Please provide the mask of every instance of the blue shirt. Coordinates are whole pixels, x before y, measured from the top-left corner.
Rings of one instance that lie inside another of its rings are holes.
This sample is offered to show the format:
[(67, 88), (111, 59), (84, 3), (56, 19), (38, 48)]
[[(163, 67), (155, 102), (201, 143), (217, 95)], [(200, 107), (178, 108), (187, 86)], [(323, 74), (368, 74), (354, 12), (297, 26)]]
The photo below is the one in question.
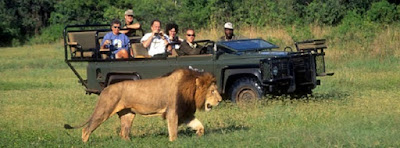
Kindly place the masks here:
[(118, 35), (114, 35), (111, 31), (104, 36), (101, 46), (102, 45), (104, 44), (105, 40), (109, 40), (111, 41), (111, 45), (106, 45), (106, 47), (110, 49), (112, 52), (112, 54), (115, 54), (119, 52), (119, 51), (123, 49), (128, 51), (130, 50), (128, 50), (130, 46), (130, 42), (128, 38), (125, 34), (119, 33)]

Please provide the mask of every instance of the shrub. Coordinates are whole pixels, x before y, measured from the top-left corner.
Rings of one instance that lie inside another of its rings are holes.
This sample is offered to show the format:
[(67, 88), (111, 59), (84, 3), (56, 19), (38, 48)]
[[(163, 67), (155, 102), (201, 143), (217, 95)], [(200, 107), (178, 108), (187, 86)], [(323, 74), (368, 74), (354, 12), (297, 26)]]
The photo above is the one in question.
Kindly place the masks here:
[(381, 1), (372, 3), (371, 8), (367, 11), (366, 16), (367, 20), (376, 22), (385, 23), (391, 23), (395, 21), (396, 21), (398, 13), (396, 11), (396, 6), (393, 4), (391, 4), (385, 0)]
[(42, 30), (40, 35), (36, 35), (32, 37), (29, 41), (30, 44), (37, 44), (48, 43), (52, 43), (57, 41), (62, 38), (63, 32), (63, 30), (65, 26), (60, 24), (55, 24), (45, 28)]
[(340, 0), (328, 0), (324, 1), (314, 1), (309, 4), (306, 8), (306, 14), (305, 18), (309, 23), (315, 22), (321, 24), (333, 25), (339, 23), (343, 16), (345, 11), (345, 7), (342, 5)]

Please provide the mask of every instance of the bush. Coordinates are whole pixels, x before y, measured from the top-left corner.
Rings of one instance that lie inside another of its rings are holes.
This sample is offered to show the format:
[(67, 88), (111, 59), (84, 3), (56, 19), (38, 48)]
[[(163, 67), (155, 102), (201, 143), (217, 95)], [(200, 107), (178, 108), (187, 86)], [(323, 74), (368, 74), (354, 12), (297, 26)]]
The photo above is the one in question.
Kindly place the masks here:
[(391, 4), (385, 0), (382, 1), (373, 3), (372, 2), (371, 8), (367, 11), (366, 16), (366, 18), (370, 21), (372, 21), (382, 23), (393, 23), (393, 22), (398, 20), (398, 14), (399, 14), (396, 10), (396, 6), (393, 4)]
[(345, 9), (346, 8), (342, 5), (340, 0), (328, 0), (324, 1), (314, 1), (309, 4), (306, 8), (306, 15), (305, 19), (310, 23), (316, 22), (317, 23), (321, 24), (334, 25), (340, 22), (340, 21), (344, 15)]
[[(343, 49), (352, 52), (360, 51), (363, 53), (368, 54), (371, 49), (370, 44), (375, 39), (376, 33), (379, 28), (380, 24), (365, 20), (363, 16), (354, 10), (347, 13), (344, 17), (342, 21), (337, 27), (333, 28), (332, 33), (326, 37), (334, 42), (341, 43), (339, 49)], [(357, 49), (351, 47), (356, 47), (360, 49)], [(346, 43), (351, 43), (351, 46)]]
[(36, 35), (29, 40), (29, 43), (32, 44), (36, 44), (51, 43), (55, 42), (62, 38), (63, 34), (63, 30), (65, 26), (60, 24), (56, 24), (45, 28), (42, 30), (40, 35)]

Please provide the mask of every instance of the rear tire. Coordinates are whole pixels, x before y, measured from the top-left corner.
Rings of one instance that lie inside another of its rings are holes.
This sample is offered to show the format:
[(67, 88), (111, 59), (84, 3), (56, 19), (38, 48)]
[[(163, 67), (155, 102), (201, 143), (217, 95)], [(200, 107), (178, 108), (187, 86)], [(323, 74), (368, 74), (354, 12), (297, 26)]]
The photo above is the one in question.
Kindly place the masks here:
[(237, 103), (244, 102), (248, 102), (260, 99), (263, 95), (263, 91), (262, 87), (259, 82), (255, 78), (251, 78), (245, 77), (246, 78), (241, 78), (235, 81), (229, 91), (231, 101)]

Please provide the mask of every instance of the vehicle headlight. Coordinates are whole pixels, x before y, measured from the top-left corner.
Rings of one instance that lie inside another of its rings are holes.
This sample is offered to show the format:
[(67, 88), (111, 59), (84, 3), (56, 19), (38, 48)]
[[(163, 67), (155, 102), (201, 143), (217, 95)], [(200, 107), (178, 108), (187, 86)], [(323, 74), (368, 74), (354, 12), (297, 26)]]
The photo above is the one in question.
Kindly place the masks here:
[(272, 74), (275, 76), (277, 76), (279, 71), (278, 67), (276, 66), (275, 65), (272, 69)]

